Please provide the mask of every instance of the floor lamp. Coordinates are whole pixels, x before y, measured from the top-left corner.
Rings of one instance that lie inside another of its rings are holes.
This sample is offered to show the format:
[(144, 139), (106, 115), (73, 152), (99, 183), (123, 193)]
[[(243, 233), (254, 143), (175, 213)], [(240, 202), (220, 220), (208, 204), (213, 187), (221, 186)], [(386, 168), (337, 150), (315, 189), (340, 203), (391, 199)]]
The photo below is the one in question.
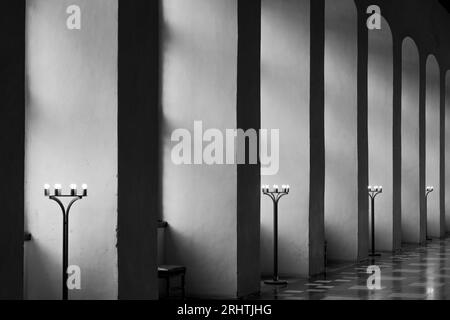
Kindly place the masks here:
[[(54, 187), (54, 193), (50, 195), (50, 187), (47, 183), (44, 187), (44, 195), (50, 199), (54, 201), (60, 206), (63, 216), (63, 259), (62, 282), (62, 300), (68, 300), (68, 288), (67, 284), (68, 276), (67, 272), (68, 270), (69, 232), (69, 216), (70, 210), (75, 202), (82, 199), (87, 196), (87, 185), (83, 183), (82, 189), (82, 193), (80, 196), (77, 191), (77, 187), (74, 183), (70, 187), (70, 194), (64, 195), (62, 193), (62, 188), (60, 184), (56, 184)], [(72, 199), (69, 203), (66, 208), (61, 199), (66, 198)]]
[(273, 252), (274, 255), (273, 260), (274, 267), (273, 268), (273, 276), (272, 280), (265, 281), (265, 284), (272, 285), (286, 285), (287, 281), (280, 280), (278, 273), (278, 204), (281, 198), (289, 194), (290, 190), (290, 186), (285, 186), (283, 185), (281, 189), (275, 184), (272, 191), (268, 185), (262, 187), (263, 194), (271, 198), (273, 203), (273, 230), (274, 228), (273, 243), (274, 247)]
[(378, 195), (382, 193), (383, 193), (383, 187), (381, 186), (374, 186), (376, 187), (369, 186), (368, 188), (369, 196), (371, 200), (371, 223), (372, 243), (372, 247), (371, 254), (368, 255), (371, 257), (377, 257), (381, 256), (380, 254), (376, 254), (375, 247), (375, 200)]
[(426, 188), (425, 203), (425, 208), (427, 209), (426, 226), (426, 240), (428, 241), (432, 240), (428, 235), (428, 204), (427, 206), (428, 200), (428, 196), (434, 191), (434, 187), (433, 186), (429, 186)]

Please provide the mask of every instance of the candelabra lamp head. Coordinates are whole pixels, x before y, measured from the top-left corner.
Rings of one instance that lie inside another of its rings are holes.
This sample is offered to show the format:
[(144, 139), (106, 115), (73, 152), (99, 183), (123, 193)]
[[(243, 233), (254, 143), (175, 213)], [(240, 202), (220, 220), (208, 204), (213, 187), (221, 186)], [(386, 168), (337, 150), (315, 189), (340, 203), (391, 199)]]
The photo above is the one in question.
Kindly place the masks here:
[(269, 185), (264, 185), (263, 184), (262, 189), (263, 194), (289, 194), (290, 190), (290, 186), (288, 185), (282, 185), (280, 189), (279, 185), (273, 185), (273, 187), (271, 189)]
[(383, 193), (383, 187), (381, 186), (369, 186), (368, 189), (368, 191), (371, 196), (376, 195)]
[(54, 191), (52, 195), (51, 191), (50, 188), (51, 188), (49, 184), (45, 184), (44, 187), (44, 196), (49, 197), (86, 197), (87, 195), (87, 185), (85, 184), (82, 185), (82, 194), (78, 193), (77, 185), (75, 184), (71, 184), (70, 187), (70, 193), (68, 194), (63, 194), (62, 191), (62, 185), (60, 184), (55, 184), (54, 187)]
[(430, 193), (434, 191), (434, 187), (432, 186), (428, 186), (426, 189), (427, 192)]
[(290, 186), (288, 185), (282, 185), (281, 189), (278, 185), (274, 185), (272, 189), (271, 189), (269, 185), (264, 185), (263, 187), (262, 185), (262, 190), (263, 194), (271, 198), (274, 203), (278, 203), (279, 200), (290, 193)]
[(374, 193), (383, 193), (383, 187), (381, 186), (373, 186), (375, 187), (369, 186), (368, 188), (369, 192)]

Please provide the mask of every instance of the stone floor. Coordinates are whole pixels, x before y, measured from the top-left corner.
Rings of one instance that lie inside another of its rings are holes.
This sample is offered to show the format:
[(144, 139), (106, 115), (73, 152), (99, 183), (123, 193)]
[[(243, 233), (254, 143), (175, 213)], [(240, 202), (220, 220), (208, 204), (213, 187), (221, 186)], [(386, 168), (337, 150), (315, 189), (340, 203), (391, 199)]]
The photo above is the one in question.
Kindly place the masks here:
[[(308, 279), (287, 279), (289, 282), (287, 286), (277, 288), (262, 284), (260, 299), (267, 300), (445, 300), (450, 299), (450, 238), (445, 240), (436, 240), (428, 242), (426, 246), (405, 246), (401, 253), (393, 255), (387, 254), (369, 261), (355, 265), (338, 267), (327, 271), (326, 275)], [(369, 265), (379, 266), (381, 270), (381, 290), (368, 290), (367, 281), (370, 275), (366, 271)]]

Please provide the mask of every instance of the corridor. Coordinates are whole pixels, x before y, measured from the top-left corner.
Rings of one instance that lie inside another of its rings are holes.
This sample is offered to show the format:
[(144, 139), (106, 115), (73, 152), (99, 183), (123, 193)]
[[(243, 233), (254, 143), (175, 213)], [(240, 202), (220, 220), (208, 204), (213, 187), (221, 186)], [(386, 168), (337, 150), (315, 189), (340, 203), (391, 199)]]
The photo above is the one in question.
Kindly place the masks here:
[[(0, 159), (0, 300), (232, 300), (343, 300), (450, 299), (450, 36), (450, 7), (440, 0), (18, 0), (9, 2), (1, 14), (3, 43), (1, 60)], [(372, 262), (370, 257), (382, 253)]]

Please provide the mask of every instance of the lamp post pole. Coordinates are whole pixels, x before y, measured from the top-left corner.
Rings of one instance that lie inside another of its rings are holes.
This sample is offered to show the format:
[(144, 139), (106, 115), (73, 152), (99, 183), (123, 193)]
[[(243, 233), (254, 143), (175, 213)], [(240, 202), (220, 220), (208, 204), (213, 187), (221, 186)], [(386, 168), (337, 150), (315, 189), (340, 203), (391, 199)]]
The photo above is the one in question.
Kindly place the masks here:
[(273, 203), (273, 227), (274, 231), (273, 247), (274, 245), (273, 252), (274, 255), (273, 260), (273, 276), (272, 280), (265, 281), (265, 284), (272, 285), (286, 285), (287, 281), (280, 280), (278, 273), (278, 206), (280, 199), (284, 196), (289, 194), (290, 190), (290, 186), (282, 186), (281, 191), (276, 184), (271, 191), (268, 185), (262, 187), (263, 194), (271, 198)]
[(428, 200), (428, 196), (434, 191), (434, 187), (433, 186), (429, 186), (426, 188), (425, 201), (425, 206), (427, 211), (426, 224), (426, 240), (428, 241), (432, 240), (428, 235), (428, 204), (427, 206)]
[(371, 254), (368, 255), (371, 257), (379, 257), (380, 255), (381, 254), (376, 254), (375, 247), (375, 200), (377, 196), (383, 192), (383, 187), (381, 186), (374, 186), (376, 187), (369, 186), (368, 188), (369, 196), (371, 200), (371, 233), (372, 247)]
[[(68, 300), (68, 288), (67, 284), (68, 276), (68, 267), (69, 245), (69, 218), (70, 210), (75, 202), (82, 199), (87, 196), (87, 185), (83, 185), (83, 191), (81, 195), (78, 195), (77, 192), (76, 185), (71, 185), (71, 191), (69, 195), (63, 195), (61, 192), (61, 185), (57, 184), (53, 195), (50, 195), (50, 186), (45, 184), (44, 189), (44, 195), (58, 204), (61, 209), (63, 216), (63, 239), (62, 254), (63, 258), (62, 269), (62, 300)], [(66, 208), (61, 199), (65, 198), (72, 198)]]

